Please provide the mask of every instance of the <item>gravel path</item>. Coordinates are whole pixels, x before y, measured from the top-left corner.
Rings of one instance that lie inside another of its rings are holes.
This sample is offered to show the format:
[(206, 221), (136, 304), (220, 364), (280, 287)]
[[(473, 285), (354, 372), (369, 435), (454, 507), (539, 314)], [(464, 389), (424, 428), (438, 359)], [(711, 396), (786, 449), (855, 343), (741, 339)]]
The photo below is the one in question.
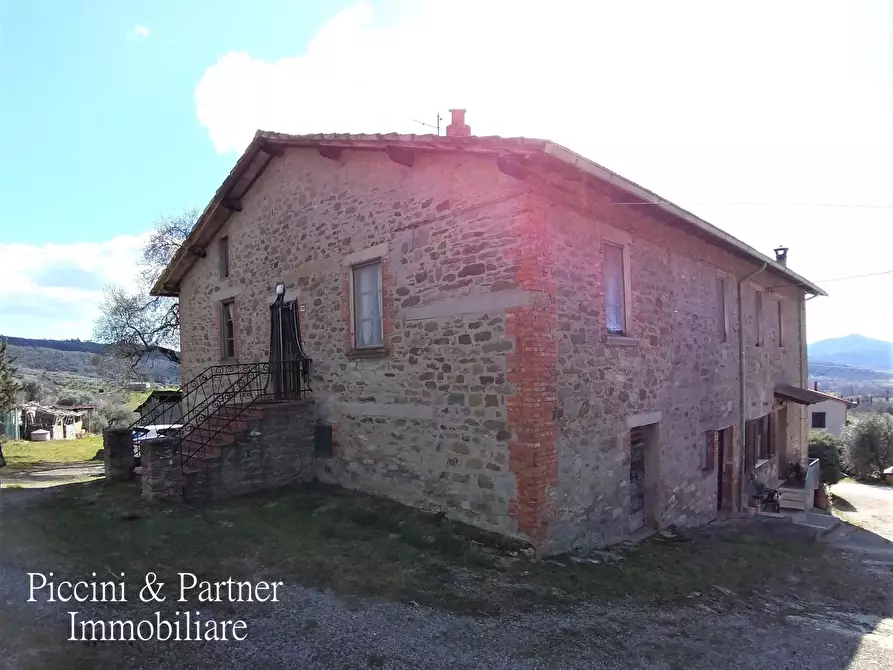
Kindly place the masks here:
[(41, 488), (48, 488), (67, 484), (84, 482), (99, 478), (104, 475), (104, 467), (102, 463), (77, 463), (75, 464), (62, 464), (55, 466), (36, 466), (23, 470), (8, 468), (0, 469), (0, 486), (4, 487)]
[[(68, 606), (26, 603), (28, 582), (23, 570), (5, 564), (0, 544), (0, 668), (149, 668), (162, 670), (186, 668), (315, 669), (344, 668), (490, 668), (494, 669), (577, 668), (786, 668), (886, 670), (893, 666), (893, 616), (885, 604), (852, 602), (842, 610), (838, 604), (801, 600), (743, 602), (706, 584), (703, 593), (694, 594), (673, 610), (650, 610), (630, 605), (593, 603), (567, 611), (546, 611), (520, 616), (475, 619), (397, 603), (342, 598), (328, 592), (285, 585), (283, 603), (201, 613), (204, 618), (243, 618), (249, 623), (248, 639), (240, 643), (102, 643), (97, 646), (65, 642)], [(885, 554), (851, 549), (861, 543), (885, 552), (893, 545), (859, 530), (828, 538), (851, 555), (854, 565), (865, 569), (880, 590), (893, 591), (893, 572), (875, 564)], [(27, 513), (28, 500), (45, 492), (0, 492), (0, 516)], [(96, 610), (88, 616), (120, 619), (122, 612)], [(138, 619), (152, 611), (138, 612), (132, 605), (125, 616)]]

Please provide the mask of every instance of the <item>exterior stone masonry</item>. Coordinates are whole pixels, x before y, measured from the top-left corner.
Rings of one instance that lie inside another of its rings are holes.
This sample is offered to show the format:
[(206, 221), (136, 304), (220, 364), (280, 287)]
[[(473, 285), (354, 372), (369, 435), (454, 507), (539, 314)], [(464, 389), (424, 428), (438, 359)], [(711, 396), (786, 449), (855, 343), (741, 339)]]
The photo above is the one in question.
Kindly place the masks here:
[(197, 472), (183, 473), (177, 440), (162, 438), (145, 442), (142, 446), (142, 488), (144, 497), (153, 500), (183, 500), (189, 502), (207, 501), (312, 481), (315, 477), (314, 447), (315, 405), (310, 401), (258, 406), (259, 418), (250, 420), (248, 428), (235, 442), (221, 449), (219, 458), (207, 460), (204, 468)]
[[(523, 180), (502, 173), (491, 156), (418, 151), (411, 168), (389, 159), (383, 151), (345, 150), (334, 160), (310, 148), (292, 148), (271, 162), (218, 234), (229, 238), (230, 276), (221, 278), (214, 243), (181, 282), (180, 293), (183, 380), (220, 361), (220, 304), (233, 299), (237, 360), (246, 363), (269, 358), (269, 311), (278, 281), (286, 285), (286, 300), (298, 300), (305, 349), (312, 360), (313, 395), (320, 420), (333, 426), (333, 456), (315, 463), (319, 479), (389, 497), (532, 542), (545, 552), (612, 543), (629, 535), (629, 427), (644, 415), (659, 420), (653, 511), (657, 525), (702, 523), (716, 517), (718, 462), (704, 466), (702, 452), (707, 432), (731, 427), (733, 447), (720, 471), (736, 481), (728, 504), (740, 496), (736, 279), (761, 268), (679, 228), (653, 211), (620, 205), (606, 193), (580, 182), (555, 188), (554, 176), (535, 171)], [(780, 277), (763, 272), (746, 284), (744, 307), (747, 420), (774, 410), (774, 383), (804, 383), (803, 295)], [(350, 298), (351, 266), (378, 257), (382, 262), (384, 349), (372, 354), (354, 351)], [(629, 337), (606, 337), (602, 249), (606, 238), (625, 240), (629, 261)], [(805, 411), (788, 406), (785, 460), (802, 460)], [(720, 342), (716, 278), (726, 276), (727, 334)], [(753, 287), (763, 290), (762, 343), (757, 346)], [(784, 346), (778, 345), (775, 302), (782, 299)], [(761, 464), (758, 476), (770, 482), (779, 468), (775, 460)], [(224, 467), (243, 467), (235, 459)]]

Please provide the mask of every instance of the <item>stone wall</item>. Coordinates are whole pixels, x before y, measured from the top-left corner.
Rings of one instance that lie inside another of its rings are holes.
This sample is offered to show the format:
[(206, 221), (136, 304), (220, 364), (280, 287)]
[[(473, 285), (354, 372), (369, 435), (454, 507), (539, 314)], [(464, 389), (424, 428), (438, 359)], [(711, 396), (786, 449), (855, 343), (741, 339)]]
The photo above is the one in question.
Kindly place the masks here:
[[(557, 485), (550, 492), (548, 548), (556, 551), (574, 546), (611, 544), (628, 536), (629, 500), (629, 429), (641, 415), (659, 418), (658, 480), (654, 512), (659, 526), (700, 524), (715, 518), (718, 462), (701, 469), (707, 431), (733, 428), (732, 476), (739, 479), (739, 369), (737, 279), (761, 268), (641, 211), (612, 204), (609, 198), (571, 193), (545, 199), (540, 215), (550, 233), (555, 265), (555, 311), (558, 354)], [(745, 379), (745, 419), (752, 419), (774, 410), (773, 385), (782, 381), (801, 386), (805, 362), (801, 350), (800, 309), (803, 297), (776, 276), (763, 271), (744, 284)], [(603, 287), (602, 247), (605, 239), (628, 244), (631, 297), (629, 337), (609, 338), (606, 332)], [(799, 461), (803, 454), (802, 408), (789, 406), (788, 457)], [(721, 336), (717, 278), (724, 277), (728, 327), (725, 339)], [(757, 347), (754, 296), (755, 287), (763, 293), (761, 341)], [(783, 339), (779, 345), (777, 321), (777, 301), (782, 301)], [(761, 469), (771, 479), (777, 471), (773, 460)]]
[(263, 406), (260, 410), (263, 418), (250, 421), (248, 430), (233, 444), (222, 447), (220, 458), (208, 460), (203, 471), (182, 475), (182, 496), (187, 502), (204, 501), (230, 497), (312, 481), (315, 477), (314, 448), (314, 430), (316, 423), (315, 405), (312, 400)]
[(104, 474), (107, 479), (121, 481), (132, 479), (135, 460), (132, 433), (128, 427), (121, 429), (109, 429), (104, 432), (103, 437)]
[(146, 441), (141, 444), (141, 452), (140, 481), (143, 497), (149, 500), (156, 501), (178, 502), (182, 501), (185, 481), (181, 465), (179, 444), (177, 440), (169, 438), (160, 438)]
[[(412, 168), (390, 161), (384, 152), (344, 150), (335, 161), (311, 149), (290, 149), (272, 162), (219, 234), (229, 236), (230, 276), (220, 277), (215, 243), (182, 282), (180, 308), (184, 380), (220, 360), (220, 301), (233, 299), (238, 362), (261, 361), (269, 356), (269, 309), (277, 282), (286, 283), (286, 300), (298, 299), (306, 350), (313, 360), (312, 383), (320, 417), (333, 426), (333, 458), (317, 461), (318, 478), (390, 497), (420, 507), (441, 509), (466, 522), (527, 539), (548, 550), (609, 543), (624, 538), (629, 502), (628, 426), (641, 414), (660, 416), (660, 479), (655, 485), (658, 523), (698, 523), (712, 518), (716, 508), (716, 466), (702, 471), (700, 451), (707, 431), (733, 426), (738, 444), (738, 359), (735, 279), (759, 268), (647, 212), (620, 206), (579, 183), (556, 190), (535, 170), (523, 181), (501, 173), (492, 157), (418, 152)], [(801, 383), (805, 371), (801, 329), (802, 296), (779, 278), (763, 272), (745, 286), (747, 419), (770, 411), (775, 382)], [(374, 258), (382, 259), (385, 348), (371, 356), (359, 356), (352, 348), (349, 295), (351, 265)], [(609, 342), (605, 336), (601, 250), (605, 231), (630, 239), (632, 336)], [(715, 279), (727, 275), (728, 334), (725, 343), (718, 340)], [(762, 346), (753, 343), (753, 286), (765, 288)], [(784, 298), (785, 347), (777, 344), (774, 300)], [(802, 428), (790, 431), (790, 451), (800, 458)], [(791, 407), (792, 423), (802, 427), (803, 411)]]
[[(234, 299), (237, 357), (243, 363), (269, 357), (269, 311), (277, 281), (286, 283), (286, 298), (299, 300), (305, 348), (312, 361), (312, 386), (322, 419), (334, 426), (334, 457), (319, 462), (319, 479), (391, 497), (414, 506), (443, 509), (456, 518), (508, 534), (519, 534), (516, 513), (509, 508), (516, 494), (515, 475), (510, 471), (508, 401), (515, 393), (515, 382), (508, 379), (507, 357), (516, 347), (508, 330), (508, 312), (530, 306), (533, 292), (524, 286), (516, 261), (522, 253), (517, 229), (528, 199), (515, 181), (499, 172), (492, 158), (419, 154), (412, 169), (389, 160), (383, 152), (347, 151), (335, 162), (310, 149), (291, 149), (272, 163), (219, 235), (229, 235), (230, 277), (220, 278), (214, 244), (183, 281), (180, 305), (184, 380), (220, 359), (218, 310), (221, 299)], [(350, 336), (349, 280), (351, 264), (370, 257), (383, 259), (386, 350), (373, 357), (355, 357)]]

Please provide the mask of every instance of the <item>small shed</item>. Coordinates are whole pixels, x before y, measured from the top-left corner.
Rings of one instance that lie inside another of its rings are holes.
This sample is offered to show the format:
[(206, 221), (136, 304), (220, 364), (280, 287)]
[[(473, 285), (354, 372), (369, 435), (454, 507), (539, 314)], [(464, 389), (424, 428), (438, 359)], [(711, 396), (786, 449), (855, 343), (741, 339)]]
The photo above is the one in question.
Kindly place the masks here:
[(159, 424), (178, 424), (184, 415), (181, 407), (182, 393), (177, 390), (158, 390), (153, 392), (134, 410), (142, 417), (154, 416), (152, 423)]
[(73, 440), (83, 433), (83, 423), (84, 411), (70, 408), (51, 407), (32, 402), (23, 405), (21, 413), (21, 420), (23, 427), (22, 436), (31, 439), (34, 432), (42, 430), (47, 431), (51, 440)]

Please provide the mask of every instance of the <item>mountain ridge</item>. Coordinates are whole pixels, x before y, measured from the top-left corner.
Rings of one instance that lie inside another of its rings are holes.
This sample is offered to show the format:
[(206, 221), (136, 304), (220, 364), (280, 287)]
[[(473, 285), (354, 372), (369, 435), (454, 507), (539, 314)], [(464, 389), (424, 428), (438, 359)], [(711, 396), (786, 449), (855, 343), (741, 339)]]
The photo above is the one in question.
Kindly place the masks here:
[(810, 362), (836, 364), (872, 370), (893, 371), (893, 342), (875, 339), (859, 334), (852, 334), (846, 336), (822, 340), (808, 344), (807, 351)]

